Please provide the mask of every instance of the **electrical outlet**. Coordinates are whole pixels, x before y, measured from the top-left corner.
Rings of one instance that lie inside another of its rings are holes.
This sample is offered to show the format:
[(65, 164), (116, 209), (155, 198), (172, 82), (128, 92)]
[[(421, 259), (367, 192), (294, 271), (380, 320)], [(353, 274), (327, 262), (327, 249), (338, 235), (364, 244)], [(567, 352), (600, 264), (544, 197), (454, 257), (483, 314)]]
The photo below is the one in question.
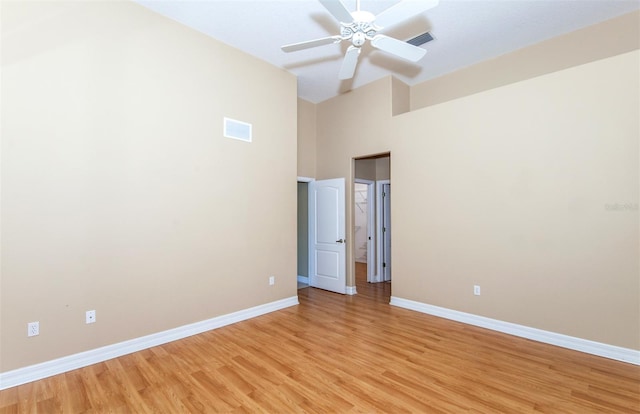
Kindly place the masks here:
[(478, 296), (481, 295), (481, 289), (479, 285), (474, 285), (474, 295)]
[(270, 276), (269, 279), (269, 285), (274, 285), (275, 283), (275, 276)]
[(37, 320), (36, 322), (32, 322), (28, 323), (28, 328), (27, 333), (28, 337), (36, 336), (39, 335), (39, 323)]
[(94, 310), (89, 310), (91, 311), (86, 311), (86, 324), (96, 323), (96, 311)]

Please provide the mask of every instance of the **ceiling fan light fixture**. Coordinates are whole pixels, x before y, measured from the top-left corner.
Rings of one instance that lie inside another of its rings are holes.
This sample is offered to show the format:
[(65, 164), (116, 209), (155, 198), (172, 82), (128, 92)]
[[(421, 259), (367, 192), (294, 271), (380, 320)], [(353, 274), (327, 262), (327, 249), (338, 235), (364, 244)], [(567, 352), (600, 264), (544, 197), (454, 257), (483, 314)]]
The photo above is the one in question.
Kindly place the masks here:
[(367, 39), (366, 35), (363, 32), (359, 31), (355, 33), (354, 33), (351, 40), (353, 45), (357, 47), (361, 47), (365, 42)]

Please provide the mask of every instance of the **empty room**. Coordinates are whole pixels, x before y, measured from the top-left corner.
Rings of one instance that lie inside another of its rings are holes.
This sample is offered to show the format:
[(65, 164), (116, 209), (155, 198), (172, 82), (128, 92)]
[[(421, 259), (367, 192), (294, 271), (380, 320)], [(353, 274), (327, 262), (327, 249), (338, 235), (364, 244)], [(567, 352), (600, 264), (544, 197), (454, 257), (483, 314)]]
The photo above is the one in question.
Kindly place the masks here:
[(60, 1), (0, 0), (0, 413), (213, 412), (640, 413), (640, 3), (635, 0), (420, 0)]

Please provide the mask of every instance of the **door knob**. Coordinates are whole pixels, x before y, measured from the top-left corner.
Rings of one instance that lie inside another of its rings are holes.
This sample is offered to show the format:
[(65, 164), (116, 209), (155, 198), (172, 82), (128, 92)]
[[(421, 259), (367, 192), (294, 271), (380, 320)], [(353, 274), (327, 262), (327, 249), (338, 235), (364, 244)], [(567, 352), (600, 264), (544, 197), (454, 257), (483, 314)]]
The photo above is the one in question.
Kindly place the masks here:
[(346, 239), (340, 239), (335, 242), (339, 243), (345, 243), (346, 241)]

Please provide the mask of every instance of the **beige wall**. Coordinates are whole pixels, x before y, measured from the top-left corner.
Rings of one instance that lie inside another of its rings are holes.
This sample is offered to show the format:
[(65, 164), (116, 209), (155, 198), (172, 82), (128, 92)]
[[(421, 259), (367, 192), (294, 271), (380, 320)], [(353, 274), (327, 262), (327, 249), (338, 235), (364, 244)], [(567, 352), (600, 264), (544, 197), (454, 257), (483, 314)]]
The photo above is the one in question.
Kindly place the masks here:
[(378, 158), (375, 160), (376, 166), (376, 180), (390, 180), (390, 157), (384, 157), (382, 158)]
[(380, 157), (378, 158), (357, 159), (354, 163), (354, 178), (361, 179), (365, 179), (374, 181), (379, 180), (386, 180), (390, 179), (390, 157)]
[(359, 159), (355, 160), (354, 167), (354, 178), (359, 179), (373, 180), (374, 182), (376, 179), (376, 159)]
[[(1, 248), (0, 372), (9, 370), (184, 325), (296, 295), (296, 81), (293, 76), (129, 2), (2, 2)], [(221, 137), (223, 116), (253, 123), (254, 142), (250, 144)], [(40, 320), (40, 336), (26, 338), (26, 324)], [(98, 323), (84, 324), (84, 312), (95, 308)], [(276, 286), (268, 286), (269, 275), (276, 275)]]
[(392, 114), (395, 116), (404, 113), (409, 112), (410, 108), (411, 98), (411, 88), (406, 84), (392, 76)]
[[(393, 296), (632, 349), (640, 349), (640, 292), (638, 210), (640, 52), (635, 51), (412, 112), (394, 119), (393, 126), (399, 133), (393, 144)], [(617, 212), (610, 208), (617, 203), (636, 207)], [(482, 286), (482, 296), (473, 296), (473, 284)]]
[[(517, 80), (506, 86), (471, 88), (474, 94), (392, 117), (393, 82), (386, 78), (317, 105), (318, 178), (346, 177), (349, 183), (354, 176), (352, 158), (391, 151), (393, 186), (393, 295), (439, 306), (619, 346), (640, 350), (640, 272), (638, 268), (639, 240), (638, 203), (639, 75), (638, 50), (618, 55), (616, 48), (598, 51), (601, 60), (577, 58), (574, 67)], [(570, 35), (555, 52), (581, 55), (581, 39)], [(616, 31), (621, 43), (629, 43), (634, 30), (621, 29)], [(537, 46), (517, 53), (521, 59), (538, 58)], [(479, 297), (473, 296), (473, 284), (480, 284), (483, 294)], [(353, 267), (347, 266), (347, 285), (353, 283)], [(347, 192), (347, 212), (353, 211), (351, 193)], [(611, 208), (617, 204), (632, 206), (622, 212)], [(628, 15), (618, 24), (629, 25)], [(367, 108), (354, 114), (351, 107)], [(468, 72), (471, 84), (477, 78)], [(601, 25), (591, 28), (597, 34)]]
[(574, 66), (638, 49), (640, 45), (640, 11), (637, 11), (527, 47), (411, 87), (410, 106), (413, 110), (528, 79)]
[(316, 133), (317, 129), (316, 114), (316, 105), (302, 99), (298, 98), (298, 107), (297, 119), (298, 123), (297, 160), (297, 169), (299, 177), (304, 177), (315, 178), (316, 174)]

